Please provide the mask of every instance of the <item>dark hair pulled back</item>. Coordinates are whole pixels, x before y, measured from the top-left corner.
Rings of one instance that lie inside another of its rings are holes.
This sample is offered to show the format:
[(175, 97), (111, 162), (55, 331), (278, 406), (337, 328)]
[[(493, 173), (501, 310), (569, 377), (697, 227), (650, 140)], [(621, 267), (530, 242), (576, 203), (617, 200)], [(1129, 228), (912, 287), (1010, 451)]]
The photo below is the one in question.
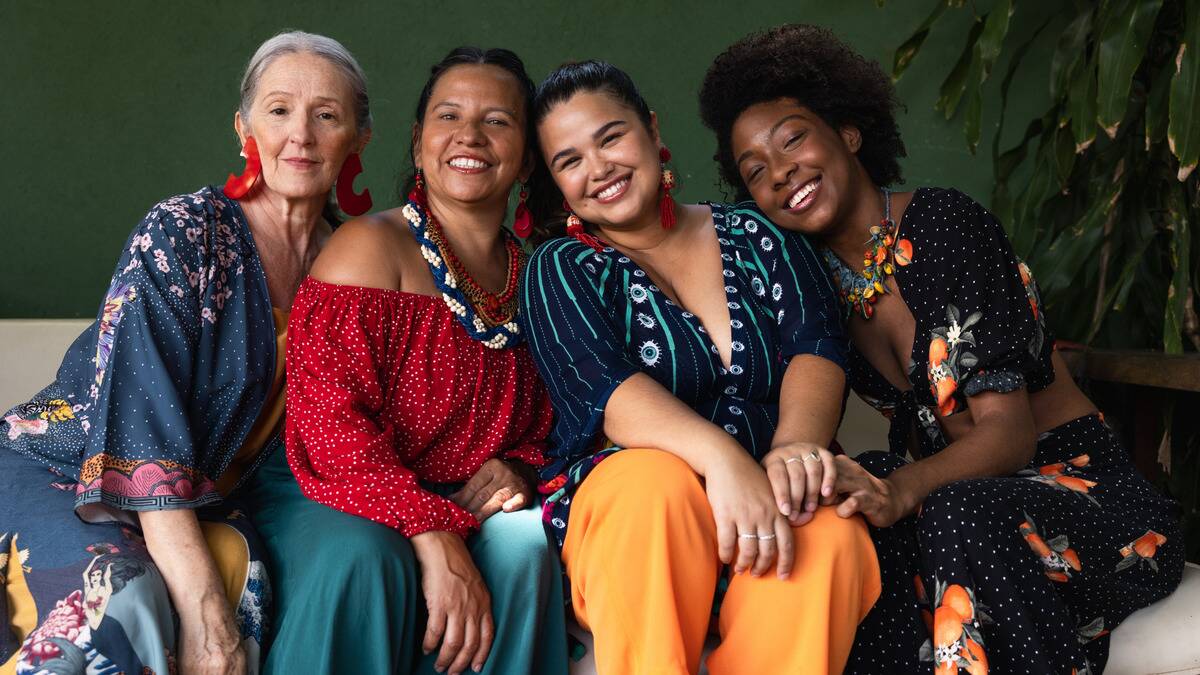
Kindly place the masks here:
[[(596, 60), (565, 63), (549, 74), (537, 87), (533, 102), (531, 120), (535, 127), (543, 121), (554, 107), (571, 99), (575, 94), (598, 92), (604, 93), (634, 111), (648, 131), (651, 127), (652, 121), (650, 108), (629, 75), (613, 64)], [(528, 204), (535, 224), (535, 237), (544, 239), (563, 235), (564, 228), (563, 196), (544, 165), (540, 163), (530, 180)]]

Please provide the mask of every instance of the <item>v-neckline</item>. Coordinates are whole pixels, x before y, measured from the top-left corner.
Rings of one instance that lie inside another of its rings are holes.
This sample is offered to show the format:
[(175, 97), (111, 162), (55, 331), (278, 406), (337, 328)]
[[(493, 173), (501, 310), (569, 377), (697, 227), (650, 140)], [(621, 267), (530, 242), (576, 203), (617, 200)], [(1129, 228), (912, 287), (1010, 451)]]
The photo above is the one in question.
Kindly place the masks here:
[[(862, 351), (851, 345), (854, 350), (876, 378), (894, 392), (897, 399), (911, 391), (915, 395), (920, 388), (914, 380), (917, 375), (921, 361), (918, 357), (918, 341), (919, 328), (915, 314), (908, 305), (905, 290), (901, 280), (901, 272), (907, 273), (917, 262), (915, 246), (911, 264), (904, 267), (897, 267), (891, 276), (894, 280), (899, 298), (913, 319), (914, 332), (909, 350), (909, 363), (900, 365), (910, 389), (900, 389), (878, 369), (876, 365), (870, 361)], [(914, 204), (922, 194), (926, 192), (928, 188), (916, 188), (900, 219), (897, 223), (895, 236), (898, 240), (902, 232), (911, 231), (911, 227), (906, 227), (906, 222)], [(842, 264), (847, 271), (854, 272), (843, 261)]]
[(732, 242), (724, 236), (725, 227), (717, 222), (726, 220), (723, 205), (706, 202), (704, 205), (710, 208), (713, 231), (717, 238), (723, 290), (726, 302), (726, 314), (730, 329), (730, 361), (728, 365), (722, 359), (718, 348), (700, 317), (689, 310), (681, 304), (671, 299), (669, 295), (655, 284), (649, 273), (628, 255), (613, 247), (618, 263), (632, 268), (635, 278), (640, 271), (646, 281), (646, 290), (656, 295), (669, 307), (676, 308), (682, 317), (699, 335), (720, 368), (719, 372), (723, 375), (745, 367), (738, 358), (739, 351), (733, 348), (735, 343), (746, 344), (740, 339), (738, 324), (745, 330), (745, 321), (735, 320), (733, 306), (742, 306), (730, 294), (731, 285), (727, 283), (724, 273), (727, 268), (725, 255), (730, 255), (730, 263), (738, 258), (726, 249), (732, 247)]

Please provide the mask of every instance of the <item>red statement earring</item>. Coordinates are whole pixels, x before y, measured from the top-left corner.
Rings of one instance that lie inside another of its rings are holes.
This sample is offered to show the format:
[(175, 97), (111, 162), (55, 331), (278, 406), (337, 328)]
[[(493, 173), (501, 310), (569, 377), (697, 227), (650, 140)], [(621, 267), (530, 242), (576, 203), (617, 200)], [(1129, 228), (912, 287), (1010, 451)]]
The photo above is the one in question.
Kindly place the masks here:
[(422, 169), (416, 168), (414, 175), (414, 185), (408, 196), (409, 201), (413, 202), (422, 208), (426, 208), (425, 184)]
[(346, 159), (339, 173), (336, 185), (336, 196), (339, 209), (353, 217), (368, 212), (373, 204), (369, 189), (365, 189), (357, 195), (353, 190), (354, 180), (363, 170), (359, 153), (352, 153)]
[(664, 145), (660, 150), (660, 161), (662, 166), (661, 183), (662, 193), (659, 204), (661, 225), (663, 229), (669, 229), (673, 227), (676, 221), (675, 210), (676, 203), (670, 192), (676, 187), (675, 177), (672, 170), (666, 167), (666, 163), (670, 161), (671, 155), (669, 150)]
[(516, 236), (522, 239), (527, 239), (532, 233), (532, 219), (527, 205), (528, 193), (526, 187), (522, 185), (514, 215), (513, 229)]
[(253, 136), (248, 136), (240, 153), (246, 160), (246, 165), (241, 175), (230, 174), (225, 183), (223, 190), (226, 196), (233, 199), (241, 199), (249, 192), (261, 174), (261, 163), (256, 142)]
[(582, 243), (590, 247), (597, 252), (602, 252), (606, 245), (603, 241), (585, 231), (582, 221), (571, 209), (567, 201), (564, 198), (563, 205), (563, 209), (567, 213), (566, 226), (566, 231), (568, 235), (573, 237)]

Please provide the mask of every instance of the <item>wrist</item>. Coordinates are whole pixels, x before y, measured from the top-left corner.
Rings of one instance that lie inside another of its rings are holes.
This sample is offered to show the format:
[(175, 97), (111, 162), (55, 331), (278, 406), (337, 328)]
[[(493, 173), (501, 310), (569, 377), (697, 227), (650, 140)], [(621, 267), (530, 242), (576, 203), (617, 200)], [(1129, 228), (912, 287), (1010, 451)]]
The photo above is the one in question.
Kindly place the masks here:
[(905, 472), (902, 468), (895, 471), (884, 480), (889, 486), (892, 497), (901, 508), (902, 517), (914, 514), (917, 510), (927, 494), (913, 479), (910, 472)]

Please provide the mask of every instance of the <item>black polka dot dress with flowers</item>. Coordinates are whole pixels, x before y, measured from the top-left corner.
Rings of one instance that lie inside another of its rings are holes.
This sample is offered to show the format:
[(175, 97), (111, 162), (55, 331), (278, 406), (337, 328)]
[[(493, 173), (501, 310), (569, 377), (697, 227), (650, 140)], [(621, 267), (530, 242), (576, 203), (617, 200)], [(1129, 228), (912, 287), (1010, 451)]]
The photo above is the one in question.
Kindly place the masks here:
[[(1097, 413), (1076, 419), (1040, 434), (1032, 463), (1015, 475), (958, 481), (930, 493), (917, 514), (886, 528), (871, 528), (883, 575), (883, 594), (859, 630), (847, 672), (874, 673), (1101, 673), (1107, 660), (1109, 632), (1134, 611), (1171, 593), (1182, 574), (1183, 550), (1175, 503), (1161, 496), (1136, 472), (1125, 450)], [(1043, 390), (1053, 382), (1053, 339), (1048, 332), (1036, 283), (1026, 265), (1016, 258), (999, 222), (981, 206), (958, 190), (917, 189), (895, 235), (912, 257), (895, 268), (895, 282), (916, 323), (906, 392), (896, 389), (851, 346), (850, 373), (853, 390), (891, 419), (890, 452), (870, 452), (856, 457), (873, 474), (884, 477), (905, 463), (910, 439), (916, 437), (922, 457), (938, 452), (948, 444), (937, 419), (965, 412), (967, 398), (986, 391)], [(829, 257), (835, 278), (849, 270)]]

